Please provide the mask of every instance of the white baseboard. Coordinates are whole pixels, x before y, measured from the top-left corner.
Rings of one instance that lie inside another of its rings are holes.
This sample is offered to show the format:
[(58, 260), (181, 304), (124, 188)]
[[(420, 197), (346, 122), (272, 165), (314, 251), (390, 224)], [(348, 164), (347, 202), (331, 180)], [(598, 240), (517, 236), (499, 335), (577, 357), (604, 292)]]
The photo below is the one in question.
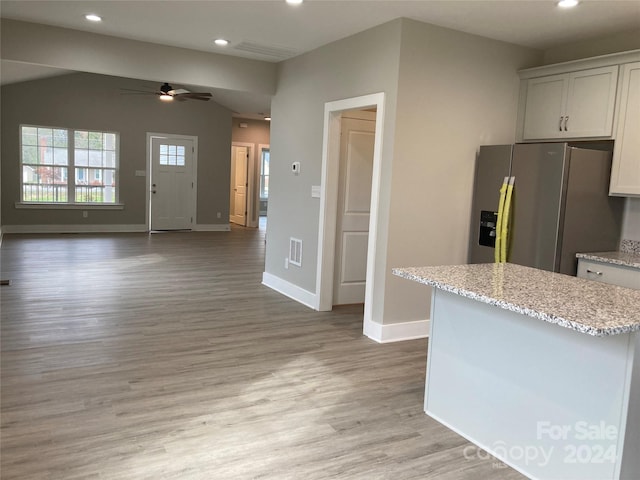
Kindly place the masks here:
[(262, 284), (296, 301), (314, 310), (317, 302), (316, 298), (316, 294), (310, 292), (285, 280), (263, 271), (263, 277)]
[(198, 224), (194, 226), (193, 231), (200, 232), (209, 232), (226, 231), (230, 231), (230, 226), (227, 222), (227, 224)]
[(429, 336), (430, 319), (407, 322), (387, 324), (382, 324), (372, 321), (367, 321), (365, 318), (363, 329), (364, 335), (379, 343), (388, 343), (400, 341), (424, 338)]
[(121, 233), (148, 232), (146, 224), (105, 224), (105, 225), (91, 224), (87, 225), (7, 225), (3, 226), (3, 233), (33, 234), (34, 233)]

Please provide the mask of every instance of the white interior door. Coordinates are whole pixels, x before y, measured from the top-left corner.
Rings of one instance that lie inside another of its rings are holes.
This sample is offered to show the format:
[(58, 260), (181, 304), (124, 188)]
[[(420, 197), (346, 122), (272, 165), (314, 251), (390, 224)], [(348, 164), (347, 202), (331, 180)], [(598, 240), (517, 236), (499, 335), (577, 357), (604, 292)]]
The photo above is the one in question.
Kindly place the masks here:
[(230, 214), (230, 222), (246, 226), (247, 212), (247, 198), (248, 180), (247, 176), (249, 155), (247, 147), (239, 146), (232, 146), (231, 177)]
[(194, 189), (195, 185), (194, 152), (194, 143), (192, 139), (165, 137), (167, 138), (153, 137), (151, 141), (151, 194), (150, 198), (151, 220), (151, 230), (177, 230), (192, 229), (195, 214)]
[(364, 303), (365, 293), (371, 195), (375, 130), (375, 112), (354, 112), (353, 116), (359, 118), (351, 118), (347, 112), (343, 116), (341, 126), (341, 151), (340, 156), (334, 275), (333, 305)]

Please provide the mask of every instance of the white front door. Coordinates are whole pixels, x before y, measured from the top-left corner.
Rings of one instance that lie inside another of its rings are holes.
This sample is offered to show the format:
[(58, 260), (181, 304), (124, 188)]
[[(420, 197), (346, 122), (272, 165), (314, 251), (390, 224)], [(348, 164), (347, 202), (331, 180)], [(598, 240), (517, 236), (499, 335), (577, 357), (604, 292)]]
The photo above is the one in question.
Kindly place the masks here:
[(151, 217), (151, 230), (183, 230), (192, 228), (195, 215), (195, 204), (193, 195), (195, 184), (194, 153), (194, 143), (191, 139), (165, 137), (151, 137), (151, 195), (150, 199)]
[(341, 124), (341, 149), (340, 156), (334, 278), (333, 305), (364, 303), (365, 293), (371, 195), (375, 130), (375, 112), (358, 112), (352, 114), (344, 113)]
[(241, 146), (232, 146), (231, 175), (230, 215), (230, 222), (246, 226), (247, 210), (247, 194), (248, 180), (247, 176), (248, 170), (248, 148)]

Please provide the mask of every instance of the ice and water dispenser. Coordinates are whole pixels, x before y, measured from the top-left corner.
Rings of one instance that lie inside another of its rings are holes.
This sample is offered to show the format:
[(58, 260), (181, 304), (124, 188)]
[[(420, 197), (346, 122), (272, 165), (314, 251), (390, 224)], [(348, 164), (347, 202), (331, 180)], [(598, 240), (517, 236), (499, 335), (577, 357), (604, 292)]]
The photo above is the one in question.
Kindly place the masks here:
[(492, 211), (487, 211), (481, 210), (480, 220), (479, 239), (478, 241), (479, 245), (495, 248), (496, 236), (497, 213)]

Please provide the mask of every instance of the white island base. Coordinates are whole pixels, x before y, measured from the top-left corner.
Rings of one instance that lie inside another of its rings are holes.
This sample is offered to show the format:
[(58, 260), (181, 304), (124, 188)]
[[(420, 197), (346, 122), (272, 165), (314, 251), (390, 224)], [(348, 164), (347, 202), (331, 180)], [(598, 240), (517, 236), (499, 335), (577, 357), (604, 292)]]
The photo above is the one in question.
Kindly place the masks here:
[[(640, 479), (640, 337), (638, 332), (599, 336), (592, 336), (434, 287), (433, 294), (424, 412), (530, 478), (571, 480)], [(472, 457), (483, 453), (469, 448), (463, 454)]]

